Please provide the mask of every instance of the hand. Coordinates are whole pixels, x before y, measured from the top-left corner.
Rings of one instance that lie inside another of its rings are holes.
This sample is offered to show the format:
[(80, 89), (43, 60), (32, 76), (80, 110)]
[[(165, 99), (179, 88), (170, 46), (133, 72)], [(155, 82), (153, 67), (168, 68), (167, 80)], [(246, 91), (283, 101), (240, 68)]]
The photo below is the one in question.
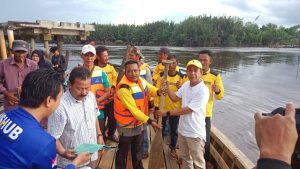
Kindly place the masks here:
[(214, 84), (212, 86), (212, 91), (215, 93), (219, 93), (220, 91), (219, 87), (215, 84), (215, 81)]
[(180, 88), (182, 84), (181, 81), (177, 81), (176, 83), (176, 87), (179, 89)]
[(103, 139), (103, 136), (98, 136), (97, 141), (98, 144), (105, 145), (105, 143)]
[(115, 92), (115, 87), (111, 87), (110, 92), (110, 96), (113, 96)]
[(167, 110), (157, 110), (158, 117), (160, 117), (163, 116), (161, 117), (167, 116)]
[(74, 149), (68, 149), (64, 150), (64, 151), (62, 155), (63, 157), (68, 159), (71, 160), (75, 159), (76, 156), (75, 151)]
[(156, 132), (157, 129), (161, 129), (162, 128), (161, 125), (158, 124), (154, 121), (152, 121), (151, 125)]
[(76, 168), (81, 165), (88, 162), (90, 160), (91, 156), (91, 154), (87, 153), (81, 153), (83, 154), (79, 154), (73, 161), (73, 165), (74, 164)]
[(9, 104), (12, 106), (19, 104), (19, 100), (14, 94), (16, 93), (5, 91), (3, 93)]
[(259, 148), (260, 152), (260, 158), (268, 158), (280, 160), (285, 162), (291, 165), (291, 157), (294, 150), (297, 139), (297, 133), (295, 121), (295, 109), (293, 103), (288, 103), (286, 106), (285, 116), (278, 114), (271, 117), (266, 116), (262, 116), (261, 113), (256, 112), (255, 117), (255, 132), (257, 144)]

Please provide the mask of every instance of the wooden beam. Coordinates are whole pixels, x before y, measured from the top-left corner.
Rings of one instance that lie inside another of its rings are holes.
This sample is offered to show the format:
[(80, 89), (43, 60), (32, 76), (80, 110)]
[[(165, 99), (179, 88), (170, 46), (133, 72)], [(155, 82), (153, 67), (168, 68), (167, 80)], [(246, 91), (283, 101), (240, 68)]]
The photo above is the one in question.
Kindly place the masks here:
[(8, 48), (11, 49), (12, 49), (12, 44), (14, 40), (14, 31), (9, 29), (7, 30), (8, 42)]
[(5, 40), (4, 33), (3, 29), (0, 29), (0, 46), (1, 54), (0, 59), (3, 60), (1, 59), (6, 59), (7, 58), (7, 54)]

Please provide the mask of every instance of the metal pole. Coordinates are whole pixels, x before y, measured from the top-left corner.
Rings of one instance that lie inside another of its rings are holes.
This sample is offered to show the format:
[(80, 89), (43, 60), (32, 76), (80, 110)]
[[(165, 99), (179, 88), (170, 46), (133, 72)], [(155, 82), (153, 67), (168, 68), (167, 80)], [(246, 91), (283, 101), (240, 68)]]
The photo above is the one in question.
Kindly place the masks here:
[(4, 33), (3, 29), (0, 29), (0, 48), (1, 52), (0, 59), (3, 60), (1, 59), (6, 59), (7, 58), (7, 54), (5, 40)]

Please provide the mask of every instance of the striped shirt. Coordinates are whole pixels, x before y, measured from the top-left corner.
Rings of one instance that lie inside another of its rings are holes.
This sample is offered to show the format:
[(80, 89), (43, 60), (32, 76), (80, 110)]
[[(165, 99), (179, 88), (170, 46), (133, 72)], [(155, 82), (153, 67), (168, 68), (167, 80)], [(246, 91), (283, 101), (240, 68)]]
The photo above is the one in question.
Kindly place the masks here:
[[(48, 131), (55, 139), (59, 139), (61, 143), (65, 149), (73, 149), (81, 144), (86, 143), (90, 143), (97, 144), (96, 121), (99, 114), (95, 97), (90, 91), (83, 101), (77, 100), (71, 95), (70, 90), (64, 93), (61, 99), (61, 103), (54, 113), (49, 117), (48, 122)], [(58, 166), (63, 167), (73, 162), (58, 155)], [(97, 152), (91, 156), (91, 161), (95, 161), (99, 157)]]

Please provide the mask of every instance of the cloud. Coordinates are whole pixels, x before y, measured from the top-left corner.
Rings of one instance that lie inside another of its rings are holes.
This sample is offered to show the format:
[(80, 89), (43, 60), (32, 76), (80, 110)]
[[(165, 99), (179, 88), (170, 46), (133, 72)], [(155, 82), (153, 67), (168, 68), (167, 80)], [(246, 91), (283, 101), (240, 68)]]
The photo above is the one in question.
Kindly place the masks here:
[(219, 16), (236, 16), (242, 18), (245, 22), (249, 21), (254, 22), (255, 18), (260, 15), (259, 19), (255, 22), (260, 25), (266, 24), (271, 22), (278, 25), (289, 26), (299, 24), (300, 17), (297, 13), (300, 6), (300, 1), (294, 0), (253, 0), (249, 1), (241, 0), (213, 0), (209, 1), (195, 0), (176, 1), (172, 0), (113, 0), (109, 1), (101, 0), (50, 0), (46, 1), (32, 0), (9, 0), (2, 2), (0, 9), (1, 13), (0, 18), (0, 22), (4, 22), (12, 20), (23, 21), (32, 21), (44, 19), (48, 20), (70, 22), (75, 22), (90, 23), (94, 22), (98, 23), (127, 24), (140, 24), (163, 20), (179, 22), (190, 16), (206, 15)]

